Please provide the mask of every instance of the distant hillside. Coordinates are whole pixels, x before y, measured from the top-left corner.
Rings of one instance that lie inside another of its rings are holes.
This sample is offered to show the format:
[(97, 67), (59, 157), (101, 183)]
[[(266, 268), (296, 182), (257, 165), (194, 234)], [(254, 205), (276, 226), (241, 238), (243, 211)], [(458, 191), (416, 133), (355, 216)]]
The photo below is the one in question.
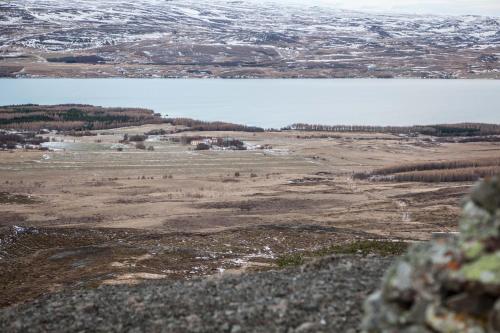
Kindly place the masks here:
[(271, 1), (177, 0), (135, 0), (64, 1), (30, 0), (0, 1), (0, 75), (26, 77), (36, 76), (67, 77), (227, 77), (339, 78), (367, 77), (382, 78), (402, 77), (435, 78), (500, 78), (500, 32), (500, 18), (475, 16), (448, 16), (375, 13), (340, 10), (327, 6), (314, 6), (306, 1), (297, 6)]

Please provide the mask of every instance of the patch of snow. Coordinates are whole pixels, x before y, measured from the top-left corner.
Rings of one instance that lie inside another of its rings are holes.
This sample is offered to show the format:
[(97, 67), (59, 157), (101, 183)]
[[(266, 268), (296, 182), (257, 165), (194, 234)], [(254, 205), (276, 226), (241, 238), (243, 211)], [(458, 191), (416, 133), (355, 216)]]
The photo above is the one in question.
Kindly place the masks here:
[(23, 227), (19, 226), (13, 226), (14, 234), (16, 235), (20, 235), (26, 232), (27, 229)]

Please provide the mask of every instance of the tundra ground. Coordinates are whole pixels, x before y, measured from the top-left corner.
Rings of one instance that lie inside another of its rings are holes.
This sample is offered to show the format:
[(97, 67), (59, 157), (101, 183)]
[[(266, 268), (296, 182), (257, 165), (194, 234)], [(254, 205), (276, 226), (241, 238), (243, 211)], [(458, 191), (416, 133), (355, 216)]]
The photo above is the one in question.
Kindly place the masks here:
[(35, 298), (39, 295), (71, 287), (92, 287), (108, 284), (136, 283), (152, 279), (179, 279), (274, 268), (279, 257), (296, 253), (307, 253), (362, 240), (402, 240), (411, 242), (429, 239), (433, 233), (447, 233), (456, 231), (461, 199), (470, 189), (472, 182), (434, 183), (404, 182), (378, 182), (352, 179), (353, 173), (403, 163), (473, 159), (500, 156), (500, 147), (494, 143), (439, 143), (384, 134), (336, 134), (330, 138), (292, 131), (259, 133), (219, 132), (193, 133), (199, 135), (238, 138), (251, 145), (269, 145), (272, 149), (237, 151), (197, 151), (191, 146), (168, 141), (169, 136), (191, 135), (187, 132), (161, 136), (150, 136), (144, 145), (155, 150), (140, 150), (131, 145), (116, 149), (124, 134), (142, 134), (153, 129), (169, 129), (167, 125), (149, 125), (97, 132), (99, 136), (77, 137), (55, 135), (51, 144), (56, 149), (50, 152), (28, 151), (0, 152), (0, 279), (2, 298), (1, 307)]

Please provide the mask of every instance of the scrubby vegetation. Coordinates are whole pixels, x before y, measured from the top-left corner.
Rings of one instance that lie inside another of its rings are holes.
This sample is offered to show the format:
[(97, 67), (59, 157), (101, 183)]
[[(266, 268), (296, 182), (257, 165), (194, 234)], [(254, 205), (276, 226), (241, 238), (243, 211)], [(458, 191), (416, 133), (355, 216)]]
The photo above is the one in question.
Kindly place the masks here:
[(353, 176), (354, 179), (368, 179), (378, 181), (398, 181), (402, 182), (406, 181), (427, 182), (446, 182), (473, 181), (500, 173), (500, 157), (498, 158), (492, 158), (473, 160), (464, 160), (437, 162), (429, 162), (389, 166), (366, 173), (358, 173)]
[(316, 256), (320, 256), (334, 254), (359, 254), (363, 255), (374, 254), (382, 255), (386, 256), (399, 255), (403, 254), (408, 248), (408, 243), (404, 242), (396, 241), (397, 242), (389, 241), (363, 240), (350, 243), (338, 245), (334, 245), (328, 248), (323, 249), (316, 252), (315, 253)]
[(286, 127), (281, 130), (319, 131), (320, 132), (371, 132), (397, 134), (415, 135), (419, 134), (440, 137), (444, 137), (459, 136), (463, 137), (500, 135), (500, 125), (494, 124), (474, 123), (444, 124), (420, 126), (366, 126), (344, 125), (329, 125), (311, 124), (297, 123)]
[(0, 149), (15, 149), (19, 145), (23, 146), (30, 145), (37, 146), (44, 142), (48, 141), (49, 139), (38, 136), (34, 133), (30, 132), (24, 133), (12, 133), (4, 132), (0, 131)]
[(64, 131), (60, 133), (63, 134), (67, 136), (76, 137), (96, 136), (97, 136), (97, 133), (89, 131), (80, 131), (73, 130), (69, 131)]
[(335, 245), (312, 252), (287, 254), (277, 258), (276, 263), (280, 268), (302, 265), (309, 258), (321, 257), (329, 255), (339, 254), (352, 255), (356, 254), (365, 256), (371, 254), (375, 254), (383, 256), (397, 256), (403, 254), (408, 249), (409, 245), (408, 243), (399, 241), (394, 242), (390, 241), (374, 240), (362, 240), (345, 244)]
[(0, 204), (33, 204), (38, 202), (35, 199), (28, 195), (19, 194), (15, 194), (6, 192), (0, 192)]
[(53, 62), (58, 63), (58, 62), (74, 64), (74, 63), (95, 64), (100, 64), (105, 63), (105, 59), (99, 56), (95, 55), (82, 55), (80, 56), (71, 56), (61, 57), (47, 58), (48, 63), (49, 62)]
[(7, 129), (37, 131), (43, 129), (66, 131), (83, 131), (116, 128), (127, 126), (137, 126), (147, 124), (154, 124), (163, 123), (164, 119), (160, 115), (155, 113), (151, 110), (136, 108), (108, 108), (86, 105), (73, 104), (63, 105), (46, 106), (29, 104), (25, 105), (6, 106), (0, 107), (0, 128)]
[(189, 128), (189, 130), (202, 131), (232, 131), (255, 132), (264, 132), (263, 128), (256, 127), (237, 124), (222, 122), (211, 122), (196, 120), (188, 118), (167, 118), (165, 121), (175, 126), (185, 126)]
[(289, 267), (298, 266), (302, 265), (305, 261), (304, 255), (303, 255), (299, 253), (295, 253), (295, 254), (284, 255), (279, 257), (276, 261), (277, 266), (281, 268)]
[(143, 134), (147, 136), (162, 135), (170, 134), (172, 132), (169, 132), (164, 129), (154, 129), (150, 131), (149, 131)]
[[(143, 142), (149, 137), (145, 135), (131, 135), (133, 136), (128, 137), (128, 141), (135, 142)], [(124, 139), (125, 141), (125, 138)]]
[(196, 146), (195, 150), (208, 150), (210, 149), (210, 145), (209, 145), (205, 143), (200, 143)]

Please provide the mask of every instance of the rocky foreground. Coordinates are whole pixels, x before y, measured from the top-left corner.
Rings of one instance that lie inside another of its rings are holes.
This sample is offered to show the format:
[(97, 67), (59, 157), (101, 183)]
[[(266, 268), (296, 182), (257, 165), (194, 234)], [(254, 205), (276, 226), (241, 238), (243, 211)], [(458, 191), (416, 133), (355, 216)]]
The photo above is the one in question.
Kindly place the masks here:
[(226, 276), (180, 282), (145, 284), (137, 286), (109, 286), (91, 290), (80, 290), (68, 293), (55, 294), (28, 304), (8, 308), (0, 311), (0, 332), (6, 332), (138, 332), (357, 332), (362, 316), (362, 304), (367, 295), (377, 287), (384, 272), (393, 258), (348, 256), (323, 258), (300, 268), (252, 274)]

